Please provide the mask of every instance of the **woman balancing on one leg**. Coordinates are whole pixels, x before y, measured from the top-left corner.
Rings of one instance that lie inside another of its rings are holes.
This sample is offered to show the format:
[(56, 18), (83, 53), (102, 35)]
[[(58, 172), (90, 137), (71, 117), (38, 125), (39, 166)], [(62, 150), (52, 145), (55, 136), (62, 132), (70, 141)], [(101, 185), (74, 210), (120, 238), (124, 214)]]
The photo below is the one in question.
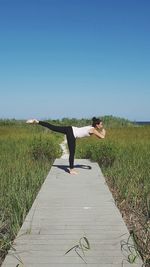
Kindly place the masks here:
[[(80, 127), (68, 126), (56, 126), (49, 123), (43, 121), (39, 121), (36, 119), (27, 120), (26, 123), (33, 124), (38, 124), (42, 126), (46, 127), (53, 131), (65, 134), (67, 138), (67, 140), (69, 151), (69, 160), (70, 170), (70, 174), (77, 174), (77, 173), (74, 169), (74, 159), (76, 142), (76, 138), (80, 138), (89, 136), (93, 134), (97, 136), (99, 138), (105, 138), (106, 131), (105, 130), (103, 127), (103, 124), (101, 120), (97, 118), (93, 117), (91, 126)], [(100, 132), (98, 131), (99, 129), (100, 131)]]

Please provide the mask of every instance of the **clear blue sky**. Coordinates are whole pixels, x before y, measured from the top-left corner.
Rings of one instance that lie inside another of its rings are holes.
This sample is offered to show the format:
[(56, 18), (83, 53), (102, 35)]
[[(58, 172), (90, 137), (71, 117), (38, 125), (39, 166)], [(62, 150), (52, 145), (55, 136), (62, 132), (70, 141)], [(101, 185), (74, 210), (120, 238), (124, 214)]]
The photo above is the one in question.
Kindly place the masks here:
[(82, 118), (80, 117), (89, 118), (95, 116), (111, 115), (126, 118), (132, 120), (150, 120), (150, 0), (12, 0), (0, 0), (0, 118), (11, 118), (20, 119), (37, 118), (41, 119), (70, 117)]

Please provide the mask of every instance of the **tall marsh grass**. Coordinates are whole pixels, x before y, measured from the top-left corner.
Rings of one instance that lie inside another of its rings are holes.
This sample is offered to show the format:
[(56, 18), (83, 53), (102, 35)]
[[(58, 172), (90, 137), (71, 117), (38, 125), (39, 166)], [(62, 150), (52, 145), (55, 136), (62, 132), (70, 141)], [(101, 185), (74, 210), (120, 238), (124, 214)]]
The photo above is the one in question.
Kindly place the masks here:
[(133, 231), (139, 242), (139, 249), (146, 265), (144, 266), (149, 266), (150, 262), (150, 190), (150, 126), (146, 126), (144, 127), (109, 128), (107, 131), (106, 139), (89, 138), (78, 142), (77, 147), (76, 157), (81, 158), (90, 158), (90, 159), (98, 162), (111, 189), (118, 205), (121, 209), (131, 231)]
[(10, 246), (11, 241), (17, 233), (41, 186), (55, 158), (60, 156), (61, 153), (59, 143), (60, 143), (60, 139), (59, 135), (52, 134), (38, 126), (32, 126), (14, 123), (15, 124), (8, 124), (0, 126), (0, 198), (0, 253), (1, 259), (3, 258)]

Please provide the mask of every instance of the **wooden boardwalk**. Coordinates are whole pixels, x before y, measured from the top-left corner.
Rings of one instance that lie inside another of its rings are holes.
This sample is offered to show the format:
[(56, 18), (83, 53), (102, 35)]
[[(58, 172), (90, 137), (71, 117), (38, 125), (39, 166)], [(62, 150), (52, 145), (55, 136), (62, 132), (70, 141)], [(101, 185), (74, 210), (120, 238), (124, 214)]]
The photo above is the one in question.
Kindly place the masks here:
[[(78, 175), (71, 175), (65, 170), (69, 160), (60, 158), (62, 159), (56, 159), (41, 189), (14, 242), (13, 247), (9, 252), (2, 266), (5, 267), (14, 267), (18, 266), (31, 267), (79, 267), (83, 266), (98, 267), (117, 267), (126, 266), (141, 267), (142, 263), (139, 257), (135, 264), (131, 264), (125, 260), (130, 253), (125, 252), (126, 246), (121, 252), (121, 244), (123, 240), (127, 241), (129, 234), (126, 226), (116, 206), (99, 167), (97, 163), (93, 163), (87, 160), (75, 160), (76, 168)], [(81, 248), (73, 249), (67, 254), (64, 254), (71, 248), (79, 244), (79, 240), (83, 241), (83, 237), (87, 238), (90, 244), (90, 249), (86, 251), (84, 256)]]

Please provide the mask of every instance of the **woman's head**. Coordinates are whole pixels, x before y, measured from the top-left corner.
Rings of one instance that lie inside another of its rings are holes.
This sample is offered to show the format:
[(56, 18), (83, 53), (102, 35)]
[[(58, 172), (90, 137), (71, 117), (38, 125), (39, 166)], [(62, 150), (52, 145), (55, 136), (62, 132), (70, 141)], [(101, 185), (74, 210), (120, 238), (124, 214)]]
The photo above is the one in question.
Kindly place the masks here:
[(98, 119), (100, 118), (93, 117), (92, 120), (92, 126), (95, 128), (102, 128), (103, 127), (102, 120)]

